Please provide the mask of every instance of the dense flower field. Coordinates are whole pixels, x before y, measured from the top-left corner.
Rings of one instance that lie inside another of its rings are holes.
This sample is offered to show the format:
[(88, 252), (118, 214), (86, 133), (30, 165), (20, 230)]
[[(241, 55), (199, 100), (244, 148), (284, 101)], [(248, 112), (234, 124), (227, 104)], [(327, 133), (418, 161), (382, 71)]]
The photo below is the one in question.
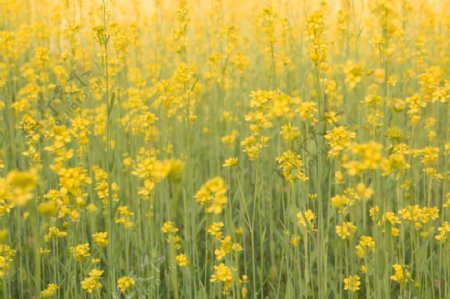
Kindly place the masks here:
[(0, 298), (446, 298), (450, 298), (450, 2), (445, 0), (301, 0), (26, 0), (0, 0)]

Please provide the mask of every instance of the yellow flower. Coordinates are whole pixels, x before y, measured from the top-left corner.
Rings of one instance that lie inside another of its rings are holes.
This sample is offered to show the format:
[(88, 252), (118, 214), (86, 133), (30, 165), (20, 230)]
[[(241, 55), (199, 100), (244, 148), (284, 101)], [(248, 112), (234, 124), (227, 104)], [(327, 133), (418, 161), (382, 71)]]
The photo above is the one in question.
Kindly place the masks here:
[(296, 180), (306, 181), (309, 179), (306, 175), (303, 170), (304, 164), (301, 159), (300, 155), (290, 150), (288, 150), (278, 157), (277, 156), (276, 160), (284, 178), (290, 185)]
[(337, 195), (331, 198), (331, 206), (339, 210), (339, 213), (343, 213), (345, 210), (345, 208), (351, 205), (351, 201), (350, 200), (347, 196), (343, 195)]
[(94, 269), (89, 273), (89, 276), (82, 281), (81, 282), (81, 286), (84, 291), (90, 294), (91, 293), (95, 290), (100, 290), (103, 285), (98, 281), (100, 280), (104, 270)]
[(247, 295), (248, 292), (246, 287), (243, 287), (241, 291), (241, 295), (244, 299), (245, 297), (246, 299)]
[(33, 198), (33, 192), (37, 185), (39, 180), (38, 172), (33, 168), (31, 171), (22, 172), (15, 170), (8, 173), (6, 180), (7, 189), (9, 194), (10, 194), (7, 198), (15, 205), (20, 206), (24, 206), (29, 200)]
[(230, 157), (232, 158), (227, 158), (222, 166), (226, 168), (233, 167), (231, 166), (236, 166), (238, 163), (238, 158), (236, 157)]
[(96, 204), (92, 204), (92, 203), (88, 205), (87, 206), (86, 208), (89, 213), (93, 214), (97, 209), (98, 208), (94, 205)]
[(181, 180), (181, 176), (184, 169), (185, 163), (185, 162), (181, 160), (170, 159), (168, 160), (164, 160), (165, 165), (166, 169), (166, 176), (173, 182), (178, 182)]
[(168, 221), (164, 223), (161, 229), (161, 230), (163, 233), (168, 235), (167, 242), (169, 243), (173, 242), (174, 245), (176, 249), (180, 249), (181, 247), (180, 243), (181, 239), (177, 234), (178, 230), (178, 229), (172, 221)]
[(344, 179), (342, 172), (339, 170), (335, 172), (335, 180), (336, 184), (342, 184)]
[(373, 196), (374, 192), (372, 188), (368, 187), (363, 183), (359, 183), (356, 187), (355, 192), (356, 190), (357, 195), (357, 199), (362, 200), (367, 200), (371, 198)]
[(427, 146), (421, 151), (423, 156), (423, 158), (421, 162), (424, 164), (428, 164), (433, 163), (438, 161), (439, 155), (439, 148), (435, 147)]
[(134, 227), (134, 223), (132, 220), (132, 218), (134, 214), (133, 212), (130, 212), (127, 206), (120, 206), (118, 209), (120, 217), (119, 215), (119, 217), (115, 219), (115, 222), (123, 225), (125, 229), (130, 229)]
[(404, 220), (411, 221), (409, 222), (414, 223), (415, 228), (418, 229), (422, 228), (422, 226), (433, 220), (437, 219), (439, 215), (439, 209), (436, 207), (426, 207), (420, 208), (419, 205), (409, 205), (398, 212), (401, 218)]
[(230, 268), (223, 263), (220, 264), (214, 267), (215, 271), (211, 276), (210, 281), (213, 282), (223, 282), (224, 286), (223, 287), (223, 292), (224, 294), (228, 293), (228, 291), (231, 285), (232, 279), (232, 272)]
[(373, 253), (375, 250), (375, 244), (374, 240), (371, 236), (367, 236), (363, 235), (360, 239), (360, 242), (359, 242), (362, 247), (366, 247), (370, 249)]
[(327, 44), (324, 39), (323, 36), (325, 26), (323, 13), (321, 10), (317, 10), (307, 16), (306, 21), (306, 29), (308, 37), (310, 41), (311, 45), (308, 50), (309, 57), (315, 65), (320, 65), (324, 63), (327, 58), (328, 54), (327, 55), (328, 49)]
[(350, 131), (346, 130), (344, 126), (339, 126), (327, 132), (326, 136), (325, 134), (325, 139), (327, 140), (328, 144), (330, 147), (328, 154), (329, 157), (335, 157), (339, 155), (340, 153), (344, 148), (349, 146), (354, 138), (355, 138), (356, 134)]
[(289, 124), (282, 126), (280, 133), (281, 137), (287, 142), (291, 142), (299, 138), (300, 134), (300, 132), (298, 128), (297, 127), (293, 127), (289, 122)]
[(235, 130), (234, 129), (231, 133), (231, 134), (221, 137), (221, 140), (223, 144), (227, 144), (228, 145), (232, 148), (236, 147), (235, 146), (236, 139), (239, 134), (239, 132)]
[(363, 74), (363, 65), (358, 63), (358, 64), (353, 63), (352, 61), (348, 60), (343, 67), (344, 72), (346, 77), (345, 82), (348, 86), (350, 90), (354, 89), (357, 84), (361, 81)]
[(300, 236), (296, 235), (292, 235), (290, 241), (290, 243), (292, 247), (296, 247), (298, 245), (300, 238)]
[(7, 245), (3, 244), (0, 244), (0, 279), (4, 278), (8, 273), (11, 264), (16, 253), (17, 252)]
[(84, 262), (86, 259), (86, 258), (90, 256), (89, 249), (89, 244), (87, 243), (83, 244), (81, 244), (74, 247), (71, 247), (70, 250), (76, 260), (80, 262)]
[(298, 224), (302, 226), (307, 229), (311, 228), (313, 231), (315, 228), (314, 223), (315, 215), (312, 210), (309, 209), (303, 213), (302, 212), (298, 212), (296, 216), (297, 216)]
[(446, 202), (442, 205), (446, 208), (450, 208), (450, 192), (446, 194)]
[(355, 247), (357, 256), (361, 259), (365, 257), (366, 255), (366, 254), (363, 247), (360, 245), (358, 245)]
[(383, 82), (385, 75), (385, 71), (382, 69), (379, 68), (375, 70), (373, 74), (376, 81), (379, 83)]
[(227, 235), (227, 236), (223, 238), (220, 242), (220, 246), (219, 248), (215, 250), (215, 255), (217, 260), (219, 260), (223, 259), (226, 255), (233, 251), (236, 253), (242, 251), (242, 247), (241, 245), (237, 243), (233, 243), (231, 240), (231, 236)]
[(61, 186), (60, 191), (63, 195), (70, 194), (76, 197), (82, 197), (86, 195), (83, 194), (82, 187), (83, 184), (91, 184), (92, 180), (87, 174), (86, 170), (79, 167), (74, 168), (62, 168), (57, 172), (60, 177), (59, 181)]
[(189, 265), (189, 261), (186, 255), (184, 254), (178, 254), (176, 257), (176, 261), (180, 267), (187, 267)]
[(450, 226), (449, 222), (445, 221), (444, 221), (440, 227), (438, 227), (438, 234), (436, 234), (435, 239), (439, 241), (440, 243), (444, 243), (447, 240), (448, 236), (446, 235), (450, 235)]
[(309, 120), (307, 119), (312, 119), (313, 123), (317, 120), (316, 119), (315, 115), (317, 111), (317, 107), (315, 102), (304, 102), (302, 103), (301, 103), (299, 108), (298, 109), (299, 114), (301, 119), (304, 121)]
[(135, 285), (135, 281), (133, 278), (126, 276), (122, 276), (124, 277), (119, 278), (117, 283), (120, 291), (123, 293), (125, 293), (131, 286)]
[(216, 177), (211, 179), (205, 183), (195, 195), (194, 197), (197, 201), (197, 202), (206, 207), (206, 212), (209, 213), (219, 214), (222, 212), (224, 205), (229, 201), (226, 195), (227, 189), (224, 180), (220, 177)]
[(367, 272), (367, 266), (363, 265), (360, 267), (360, 270), (362, 274), (366, 274)]
[(379, 169), (382, 165), (386, 164), (382, 154), (383, 145), (374, 141), (370, 141), (370, 142), (362, 144), (352, 144), (349, 148), (352, 154), (359, 156), (360, 160), (348, 160), (348, 157), (344, 157), (342, 166), (347, 170), (347, 172), (350, 176), (354, 176), (363, 172), (362, 171)]
[(224, 223), (222, 222), (217, 222), (215, 223), (214, 223), (209, 227), (207, 231), (210, 235), (215, 236), (213, 237), (217, 240), (220, 240), (222, 236), (222, 234), (221, 230), (224, 225)]
[(357, 256), (361, 259), (365, 257), (366, 255), (366, 253), (365, 248), (369, 248), (371, 252), (374, 252), (375, 248), (375, 243), (372, 237), (368, 236), (361, 236), (359, 243), (360, 244), (356, 246), (356, 250)]
[(58, 288), (58, 286), (57, 285), (53, 283), (49, 283), (47, 286), (47, 288), (45, 290), (41, 291), (41, 296), (44, 298), (49, 298), (54, 296), (55, 295)]
[(409, 271), (405, 269), (404, 268), (402, 265), (398, 264), (395, 264), (391, 267), (393, 267), (395, 272), (390, 278), (390, 279), (403, 285), (407, 283), (411, 278), (411, 275)]
[(161, 231), (165, 234), (176, 234), (178, 231), (178, 229), (172, 221), (168, 221), (164, 223), (161, 229)]
[(351, 222), (344, 222), (341, 226), (339, 225), (336, 226), (336, 232), (339, 237), (343, 239), (347, 239), (351, 237), (356, 231), (357, 227)]
[(352, 292), (358, 292), (356, 291), (360, 290), (360, 277), (357, 275), (354, 275), (344, 278), (344, 290), (346, 290)]
[(450, 155), (450, 142), (447, 142), (444, 147), (445, 147), (445, 150), (447, 151), (445, 151), (447, 155)]
[(328, 111), (323, 114), (323, 118), (330, 124), (336, 123), (338, 121), (338, 117), (334, 111)]
[(108, 233), (106, 232), (97, 232), (99, 233), (94, 233), (93, 236), (94, 241), (98, 246), (103, 248), (107, 246), (108, 244)]
[(67, 232), (62, 231), (57, 228), (58, 227), (53, 226), (49, 228), (49, 232), (44, 236), (44, 240), (45, 242), (49, 242), (53, 237), (62, 238), (67, 236)]

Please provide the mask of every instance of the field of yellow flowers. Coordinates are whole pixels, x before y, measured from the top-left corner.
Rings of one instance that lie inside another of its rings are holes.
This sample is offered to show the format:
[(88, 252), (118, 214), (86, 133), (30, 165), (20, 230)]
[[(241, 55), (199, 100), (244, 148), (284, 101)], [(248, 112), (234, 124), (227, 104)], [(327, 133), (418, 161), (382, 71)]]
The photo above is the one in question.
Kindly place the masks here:
[(0, 0), (0, 298), (385, 298), (450, 298), (450, 1), (444, 0), (95, 0)]

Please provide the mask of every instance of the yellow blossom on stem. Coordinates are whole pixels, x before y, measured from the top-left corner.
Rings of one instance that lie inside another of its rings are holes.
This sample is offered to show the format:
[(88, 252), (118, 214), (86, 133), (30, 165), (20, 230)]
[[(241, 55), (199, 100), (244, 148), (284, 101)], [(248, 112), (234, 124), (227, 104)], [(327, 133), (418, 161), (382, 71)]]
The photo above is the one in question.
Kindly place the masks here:
[(45, 290), (41, 291), (41, 296), (44, 298), (48, 298), (52, 297), (56, 294), (58, 287), (57, 285), (53, 283), (49, 283), (47, 286), (47, 288)]
[(345, 222), (341, 225), (337, 225), (336, 228), (336, 232), (339, 237), (345, 240), (346, 239), (350, 238), (356, 231), (357, 227), (351, 222)]
[(395, 274), (391, 275), (390, 279), (402, 285), (406, 284), (410, 279), (411, 281), (411, 273), (401, 265), (399, 264), (395, 264), (392, 266), (394, 269), (394, 273)]
[(84, 262), (86, 259), (86, 258), (90, 256), (89, 249), (90, 251), (89, 245), (88, 243), (84, 243), (70, 248), (70, 250), (76, 260), (80, 262)]
[(135, 280), (133, 278), (126, 276), (122, 276), (124, 277), (119, 278), (117, 282), (118, 287), (121, 293), (124, 293), (131, 287), (135, 284)]
[(99, 290), (104, 286), (100, 283), (101, 275), (102, 277), (104, 270), (94, 269), (89, 273), (89, 276), (82, 281), (81, 282), (81, 286), (83, 290), (87, 293), (92, 293), (96, 290)]
[(98, 246), (103, 248), (107, 246), (108, 244), (108, 233), (106, 232), (97, 232), (99, 233), (94, 233), (93, 236), (94, 241)]
[(346, 290), (352, 292), (356, 292), (361, 289), (360, 288), (361, 283), (360, 282), (360, 277), (357, 275), (352, 275), (345, 278), (344, 279), (344, 290)]
[(178, 254), (176, 257), (176, 261), (180, 267), (187, 267), (189, 265), (189, 261), (186, 255), (184, 254)]
[(222, 282), (223, 284), (223, 294), (227, 294), (232, 282), (232, 272), (230, 268), (223, 263), (222, 262), (221, 264), (214, 266), (215, 273), (211, 275), (210, 281), (213, 282)]

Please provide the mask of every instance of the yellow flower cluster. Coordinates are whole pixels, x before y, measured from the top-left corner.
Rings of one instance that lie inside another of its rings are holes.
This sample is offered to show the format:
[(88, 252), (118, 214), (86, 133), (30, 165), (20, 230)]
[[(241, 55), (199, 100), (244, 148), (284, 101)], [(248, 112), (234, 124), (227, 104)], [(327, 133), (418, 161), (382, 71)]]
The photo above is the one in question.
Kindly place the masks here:
[(310, 230), (314, 231), (315, 229), (315, 225), (314, 223), (315, 219), (315, 215), (313, 211), (309, 209), (304, 212), (299, 212), (296, 214), (298, 222), (298, 224), (305, 228), (308, 232)]
[(357, 228), (355, 224), (351, 222), (345, 222), (341, 225), (336, 225), (336, 232), (339, 237), (345, 240), (346, 239), (348, 239), (356, 232)]
[(356, 252), (357, 256), (361, 259), (365, 257), (366, 255), (366, 249), (369, 249), (369, 252), (374, 252), (375, 250), (375, 244), (374, 239), (370, 236), (361, 236), (360, 239), (359, 243), (356, 247)]
[(222, 211), (228, 200), (226, 195), (227, 189), (224, 180), (220, 177), (216, 177), (207, 181), (194, 196), (198, 203), (199, 203), (206, 208), (206, 212), (209, 213), (220, 214)]
[(403, 285), (410, 281), (411, 279), (411, 273), (403, 266), (399, 264), (395, 264), (392, 266), (394, 269), (394, 274), (389, 278), (392, 280), (402, 285)]
[(119, 278), (117, 282), (119, 289), (122, 293), (124, 293), (131, 287), (136, 283), (134, 279), (130, 277), (126, 276), (122, 276), (124, 277)]
[(104, 286), (100, 283), (104, 270), (94, 269), (89, 272), (89, 276), (82, 281), (81, 282), (81, 286), (84, 291), (89, 294), (90, 294), (97, 290), (99, 290)]
[(106, 232), (97, 232), (99, 233), (94, 233), (92, 236), (96, 245), (102, 248), (106, 247), (108, 244), (108, 233)]
[(374, 298), (391, 297), (450, 298), (449, 242), (450, 230), (450, 90), (449, 69), (450, 2), (431, 0), (405, 1), (384, 0), (362, 1), (308, 0), (304, 1), (86, 0), (0, 0), (0, 274), (1, 298), (33, 297), (114, 298), (124, 297), (181, 298), (199, 297), (312, 298)]
[(178, 182), (183, 171), (184, 167), (184, 163), (180, 160), (168, 159), (170, 160), (157, 160), (156, 153), (154, 150), (146, 151), (141, 147), (140, 153), (135, 164), (132, 174), (143, 180), (144, 185), (139, 190), (138, 194), (144, 199), (150, 199), (153, 191), (158, 183), (162, 181), (164, 178), (169, 177), (173, 182)]
[(360, 291), (360, 284), (361, 286), (360, 277), (357, 275), (354, 275), (344, 278), (344, 290), (346, 290), (352, 292), (357, 292), (359, 289)]
[(285, 180), (289, 183), (293, 183), (297, 179), (303, 181), (307, 181), (308, 179), (303, 170), (304, 166), (302, 161), (299, 155), (290, 150), (280, 155), (277, 159), (278, 164), (281, 171)]
[(58, 289), (58, 287), (57, 285), (53, 283), (49, 283), (47, 286), (47, 288), (45, 290), (41, 291), (41, 296), (44, 298), (49, 298), (53, 297), (56, 293)]
[(307, 16), (306, 30), (311, 44), (308, 53), (310, 58), (316, 65), (320, 65), (326, 61), (328, 53), (328, 47), (323, 37), (324, 29), (324, 17), (322, 11), (318, 10)]
[(134, 213), (130, 211), (129, 210), (128, 206), (120, 206), (118, 209), (119, 215), (116, 219), (115, 217), (115, 223), (121, 224), (126, 229), (130, 229), (134, 227), (135, 226), (135, 222), (134, 224), (133, 219)]
[[(178, 233), (179, 230), (172, 221), (166, 221), (161, 228), (162, 233), (168, 235), (167, 239), (166, 239), (169, 244), (174, 246), (175, 250), (177, 251), (181, 249), (181, 239)], [(186, 254), (182, 253), (180, 253), (174, 257), (177, 264), (181, 267), (187, 267), (189, 264), (189, 260)]]
[(1, 244), (0, 245), (0, 278), (2, 279), (6, 277), (11, 267), (11, 264), (16, 253), (16, 251), (7, 245)]
[(22, 172), (14, 170), (8, 173), (6, 179), (0, 178), (0, 201), (6, 209), (5, 213), (7, 211), (15, 206), (24, 206), (27, 202), (33, 198), (33, 193), (38, 184), (39, 178), (37, 171), (38, 170), (32, 169), (33, 170)]
[(89, 243), (84, 243), (70, 248), (70, 250), (73, 255), (74, 259), (80, 262), (84, 262), (90, 255), (90, 248)]
[(334, 157), (338, 156), (343, 149), (351, 145), (352, 142), (356, 135), (352, 132), (346, 130), (344, 126), (340, 126), (332, 129), (333, 130), (328, 131), (325, 137), (330, 147), (328, 154), (329, 157)]

